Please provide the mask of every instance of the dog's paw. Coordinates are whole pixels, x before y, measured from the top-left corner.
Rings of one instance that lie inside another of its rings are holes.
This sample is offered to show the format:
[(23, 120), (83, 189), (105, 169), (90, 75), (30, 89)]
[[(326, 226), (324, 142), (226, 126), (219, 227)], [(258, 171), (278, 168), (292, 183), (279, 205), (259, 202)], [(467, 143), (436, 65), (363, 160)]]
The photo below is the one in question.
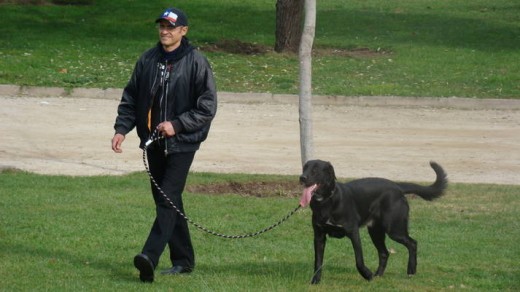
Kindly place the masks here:
[(311, 284), (316, 285), (317, 283), (318, 285), (321, 279), (318, 277), (313, 277), (311, 281)]
[(362, 277), (368, 281), (372, 280), (373, 276), (373, 274), (366, 266), (362, 265), (357, 265), (357, 268), (359, 273)]
[(373, 275), (371, 271), (367, 270), (366, 271), (365, 270), (363, 274), (362, 272), (363, 279), (364, 277), (367, 281), (371, 281), (373, 279)]

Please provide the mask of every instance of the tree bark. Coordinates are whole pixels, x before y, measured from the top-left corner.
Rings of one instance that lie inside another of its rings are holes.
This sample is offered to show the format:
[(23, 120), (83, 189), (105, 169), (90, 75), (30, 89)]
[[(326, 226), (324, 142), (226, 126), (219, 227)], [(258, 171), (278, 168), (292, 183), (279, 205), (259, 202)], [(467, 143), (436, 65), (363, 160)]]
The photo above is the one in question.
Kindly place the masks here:
[(277, 0), (276, 5), (276, 20), (275, 45), (274, 50), (279, 53), (288, 51), (294, 53), (298, 52), (302, 33), (302, 24), (304, 8), (304, 0)]
[(300, 129), (300, 140), (302, 167), (306, 161), (313, 159), (314, 152), (313, 145), (313, 135), (312, 126), (313, 122), (312, 115), (312, 48), (315, 34), (316, 12), (316, 0), (305, 0), (305, 18), (303, 32), (299, 49), (300, 73), (299, 115)]

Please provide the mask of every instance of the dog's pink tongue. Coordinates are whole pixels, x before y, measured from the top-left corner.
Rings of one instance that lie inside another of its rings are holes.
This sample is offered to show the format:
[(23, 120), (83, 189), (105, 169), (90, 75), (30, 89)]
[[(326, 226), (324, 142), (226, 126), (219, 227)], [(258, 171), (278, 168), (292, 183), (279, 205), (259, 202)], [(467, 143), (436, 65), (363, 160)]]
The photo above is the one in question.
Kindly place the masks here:
[(301, 207), (305, 207), (310, 203), (313, 191), (316, 189), (317, 185), (318, 184), (315, 184), (311, 186), (304, 189), (300, 201), (300, 205)]

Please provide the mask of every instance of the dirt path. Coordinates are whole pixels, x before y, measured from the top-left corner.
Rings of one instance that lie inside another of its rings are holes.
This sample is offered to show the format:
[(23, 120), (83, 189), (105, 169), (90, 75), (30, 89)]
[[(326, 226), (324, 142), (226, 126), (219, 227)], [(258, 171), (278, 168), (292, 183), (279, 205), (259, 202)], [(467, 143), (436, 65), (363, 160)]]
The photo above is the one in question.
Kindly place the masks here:
[[(314, 110), (314, 141), (315, 157), (334, 163), (338, 177), (380, 176), (397, 180), (430, 181), (435, 177), (428, 164), (431, 159), (445, 167), (451, 181), (509, 184), (520, 184), (520, 109), (452, 109), (423, 106), (399, 107), (395, 106), (327, 105), (315, 105)], [(137, 148), (138, 142), (134, 131), (126, 138), (123, 154), (112, 153), (110, 146), (118, 101), (114, 99), (67, 98), (47, 97), (43, 98), (0, 96), (0, 168), (11, 167), (44, 174), (86, 175), (119, 174), (143, 170), (141, 150)], [(296, 104), (264, 103), (237, 103), (227, 100), (221, 102), (210, 136), (196, 156), (192, 171), (291, 174), (299, 174), (301, 167), (299, 141), (298, 109)]]

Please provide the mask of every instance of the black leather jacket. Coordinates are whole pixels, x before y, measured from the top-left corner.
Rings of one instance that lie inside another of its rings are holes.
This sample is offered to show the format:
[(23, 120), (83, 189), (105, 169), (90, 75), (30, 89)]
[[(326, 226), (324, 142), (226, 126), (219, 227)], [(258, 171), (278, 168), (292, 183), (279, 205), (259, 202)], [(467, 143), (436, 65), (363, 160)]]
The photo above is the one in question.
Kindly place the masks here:
[[(206, 58), (189, 44), (184, 38), (181, 45), (183, 54), (172, 60), (166, 60), (160, 44), (144, 53), (137, 62), (130, 80), (124, 90), (118, 109), (118, 114), (114, 126), (115, 132), (125, 135), (135, 127), (140, 138), (140, 147), (143, 148), (151, 134), (148, 125), (148, 114), (153, 104), (153, 99), (160, 99), (160, 109), (161, 121), (166, 120), (172, 122), (176, 134), (163, 142), (165, 153), (195, 151), (199, 149), (200, 143), (207, 138), (211, 123), (216, 113), (217, 105), (217, 97), (216, 88), (211, 68)], [(156, 125), (151, 125), (152, 133)]]

